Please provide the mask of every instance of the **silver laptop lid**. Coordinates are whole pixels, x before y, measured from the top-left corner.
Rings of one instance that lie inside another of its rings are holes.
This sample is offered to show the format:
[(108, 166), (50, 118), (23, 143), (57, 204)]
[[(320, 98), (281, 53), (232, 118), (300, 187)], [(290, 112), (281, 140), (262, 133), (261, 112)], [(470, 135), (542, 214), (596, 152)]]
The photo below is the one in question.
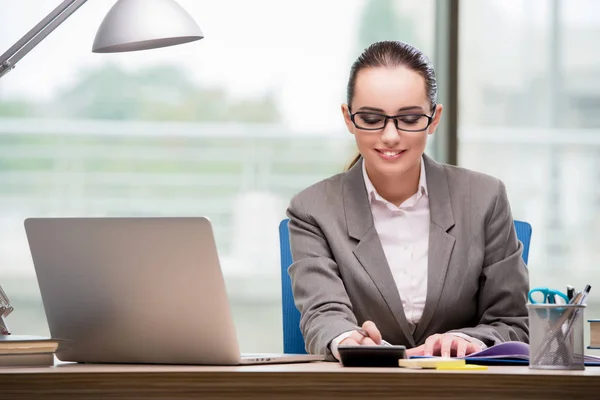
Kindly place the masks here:
[(71, 350), (56, 355), (60, 360), (86, 362), (204, 364), (234, 365), (240, 362), (240, 352), (210, 221), (205, 217), (166, 218), (30, 218), (24, 222), (51, 336), (71, 340)]

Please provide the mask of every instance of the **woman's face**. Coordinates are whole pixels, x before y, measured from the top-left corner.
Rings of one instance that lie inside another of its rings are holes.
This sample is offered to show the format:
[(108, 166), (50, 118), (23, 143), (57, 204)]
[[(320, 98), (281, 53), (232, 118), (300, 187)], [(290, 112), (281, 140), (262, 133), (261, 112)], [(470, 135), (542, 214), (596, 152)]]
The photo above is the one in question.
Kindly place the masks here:
[(420, 129), (427, 125), (428, 119), (417, 115), (432, 115), (430, 102), (427, 97), (424, 78), (417, 72), (402, 66), (390, 68), (386, 67), (368, 68), (361, 70), (356, 77), (354, 96), (351, 106), (352, 113), (360, 113), (355, 116), (355, 121), (360, 127), (355, 126), (350, 117), (348, 105), (342, 105), (342, 110), (348, 130), (354, 135), (359, 151), (362, 155), (369, 174), (392, 176), (402, 174), (414, 168), (419, 170), (419, 160), (425, 149), (428, 135), (432, 134), (438, 125), (443, 106), (437, 105), (433, 121), (425, 131), (408, 132), (397, 129), (392, 119), (388, 120), (384, 128), (373, 130), (363, 129), (380, 127), (384, 119), (378, 115), (399, 116), (398, 123), (401, 128)]

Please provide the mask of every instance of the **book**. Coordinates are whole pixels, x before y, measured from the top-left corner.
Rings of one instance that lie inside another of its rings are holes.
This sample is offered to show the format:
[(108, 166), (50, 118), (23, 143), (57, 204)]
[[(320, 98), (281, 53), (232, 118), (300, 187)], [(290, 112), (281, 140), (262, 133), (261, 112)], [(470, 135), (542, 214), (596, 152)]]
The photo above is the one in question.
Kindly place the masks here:
[(38, 336), (16, 335), (0, 335), (0, 355), (15, 354), (28, 354), (53, 353), (58, 349), (59, 341), (51, 338)]
[(46, 353), (36, 353), (14, 354), (0, 354), (0, 367), (16, 367), (29, 366), (33, 367), (50, 366), (54, 365), (54, 353), (48, 352)]
[(8, 366), (12, 367), (23, 366), (49, 366), (54, 365), (54, 355), (59, 346), (59, 341), (48, 337), (20, 335), (0, 335), (0, 366)]
[(466, 365), (466, 361), (464, 359), (452, 358), (434, 357), (436, 358), (423, 358), (399, 359), (398, 364), (400, 367), (413, 368), (434, 369), (445, 366), (452, 367), (458, 367)]
[[(467, 355), (464, 359), (466, 363), (490, 365), (525, 365), (529, 364), (529, 346), (527, 343), (515, 341), (508, 341), (487, 348), (481, 351)], [(586, 366), (600, 366), (600, 357), (589, 355), (584, 355), (584, 362)], [(410, 358), (425, 358), (422, 356), (416, 356)]]
[(487, 370), (487, 366), (471, 364), (467, 364), (464, 359), (455, 358), (434, 357), (430, 358), (421, 358), (399, 359), (398, 362), (399, 367), (413, 369), (425, 369), (448, 370), (460, 370), (464, 371)]
[(600, 347), (600, 319), (591, 319), (587, 321), (589, 322), (590, 337), (590, 341), (589, 346), (588, 348), (593, 349), (599, 349)]

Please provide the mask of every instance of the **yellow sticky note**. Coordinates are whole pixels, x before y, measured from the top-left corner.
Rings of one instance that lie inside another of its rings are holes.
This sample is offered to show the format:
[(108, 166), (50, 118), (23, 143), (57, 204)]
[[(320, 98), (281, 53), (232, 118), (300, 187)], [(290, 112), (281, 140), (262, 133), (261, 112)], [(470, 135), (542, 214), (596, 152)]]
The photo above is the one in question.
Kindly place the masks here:
[(445, 358), (436, 357), (432, 358), (427, 358), (405, 359), (400, 359), (398, 363), (400, 367), (411, 368), (431, 368), (431, 369), (443, 367), (448, 367), (446, 368), (455, 367), (453, 368), (463, 367), (466, 365), (466, 361), (462, 359), (450, 358)]
[(487, 366), (481, 365), (470, 364), (466, 364), (466, 365), (461, 366), (441, 365), (437, 367), (436, 366), (436, 370), (487, 370), (488, 368)]

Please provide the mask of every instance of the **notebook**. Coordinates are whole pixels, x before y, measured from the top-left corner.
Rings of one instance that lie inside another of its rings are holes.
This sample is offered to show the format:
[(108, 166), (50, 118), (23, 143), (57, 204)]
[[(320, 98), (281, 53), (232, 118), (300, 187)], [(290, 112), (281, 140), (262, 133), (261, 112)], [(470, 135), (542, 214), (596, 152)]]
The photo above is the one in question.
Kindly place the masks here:
[[(493, 365), (529, 365), (529, 346), (527, 343), (515, 341), (509, 341), (492, 346), (479, 352), (473, 353), (464, 358), (468, 364)], [(600, 357), (585, 355), (584, 362), (586, 366), (600, 366)], [(424, 356), (414, 356), (413, 358), (419, 358)]]

